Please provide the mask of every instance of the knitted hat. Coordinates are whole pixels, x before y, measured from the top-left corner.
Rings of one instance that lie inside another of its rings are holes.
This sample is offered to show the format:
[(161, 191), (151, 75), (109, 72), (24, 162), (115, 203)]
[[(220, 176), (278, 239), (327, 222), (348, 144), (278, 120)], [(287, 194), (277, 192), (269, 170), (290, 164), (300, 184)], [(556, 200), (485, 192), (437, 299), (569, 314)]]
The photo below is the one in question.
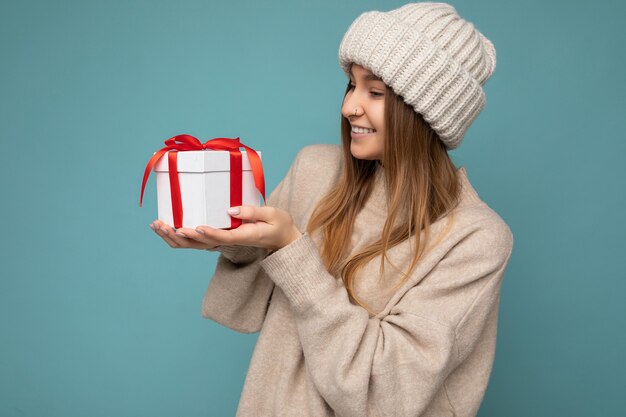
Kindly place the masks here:
[(486, 101), (482, 86), (495, 70), (496, 54), (493, 44), (470, 23), (459, 16), (453, 6), (443, 3), (409, 3), (389, 12), (372, 11), (361, 14), (351, 25), (342, 40), (339, 49), (339, 62), (345, 73), (349, 74), (351, 64), (355, 63), (367, 69), (380, 78), (421, 115), (437, 133), (448, 149), (456, 148), (460, 143), (466, 130), (482, 109)]

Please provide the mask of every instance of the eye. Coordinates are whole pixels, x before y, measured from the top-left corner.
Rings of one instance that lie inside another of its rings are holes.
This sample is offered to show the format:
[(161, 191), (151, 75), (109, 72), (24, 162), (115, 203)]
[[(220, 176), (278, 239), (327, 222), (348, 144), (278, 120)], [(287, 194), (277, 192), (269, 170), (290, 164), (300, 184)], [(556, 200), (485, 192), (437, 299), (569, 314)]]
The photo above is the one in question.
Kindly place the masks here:
[(381, 93), (372, 91), (370, 94), (373, 96), (377, 97), (381, 97), (384, 96), (384, 93)]

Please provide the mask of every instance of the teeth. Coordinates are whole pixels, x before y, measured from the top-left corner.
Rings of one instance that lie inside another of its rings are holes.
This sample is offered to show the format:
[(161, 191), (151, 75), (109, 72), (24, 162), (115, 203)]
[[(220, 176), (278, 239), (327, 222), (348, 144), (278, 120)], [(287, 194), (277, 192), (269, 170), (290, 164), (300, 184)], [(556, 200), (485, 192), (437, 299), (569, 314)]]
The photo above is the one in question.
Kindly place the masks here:
[(375, 129), (367, 129), (354, 126), (352, 126), (352, 132), (357, 133), (365, 133), (363, 134), (371, 133), (375, 132)]

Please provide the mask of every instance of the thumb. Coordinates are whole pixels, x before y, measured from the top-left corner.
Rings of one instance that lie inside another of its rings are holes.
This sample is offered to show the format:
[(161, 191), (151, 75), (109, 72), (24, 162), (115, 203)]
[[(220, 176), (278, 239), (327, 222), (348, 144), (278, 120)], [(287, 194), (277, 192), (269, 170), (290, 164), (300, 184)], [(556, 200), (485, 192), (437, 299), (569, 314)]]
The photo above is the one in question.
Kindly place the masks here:
[(232, 207), (228, 209), (228, 214), (233, 217), (245, 220), (258, 221), (268, 221), (272, 217), (271, 212), (272, 208), (268, 207), (259, 207), (253, 206), (244, 205)]
[(236, 207), (231, 207), (227, 210), (228, 214), (234, 217), (240, 217), (241, 213), (241, 208), (238, 206), (234, 206)]
[(227, 210), (229, 215), (236, 218), (247, 220), (255, 220), (256, 217), (255, 208), (254, 206), (247, 206), (243, 205), (241, 206), (237, 206), (231, 207)]

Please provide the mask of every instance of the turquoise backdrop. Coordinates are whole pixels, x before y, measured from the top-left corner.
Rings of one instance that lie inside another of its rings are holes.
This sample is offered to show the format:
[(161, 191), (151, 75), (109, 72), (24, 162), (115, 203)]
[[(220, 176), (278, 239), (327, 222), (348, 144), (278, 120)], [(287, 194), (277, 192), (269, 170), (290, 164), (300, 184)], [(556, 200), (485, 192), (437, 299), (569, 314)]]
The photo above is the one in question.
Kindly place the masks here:
[[(340, 106), (346, 79), (337, 64), (337, 47), (345, 30), (360, 13), (371, 9), (388, 10), (402, 5), (402, 1), (0, 1), (0, 136), (2, 148), (0, 217), (5, 221), (0, 239), (0, 416), (47, 416), (233, 416), (257, 335), (239, 334), (200, 317), (200, 304), (216, 261), (216, 253), (170, 249), (147, 227), (156, 216), (155, 180), (151, 177), (143, 209), (138, 206), (140, 182), (147, 159), (171, 136), (185, 132), (202, 138), (237, 136), (264, 154), (268, 191), (277, 186), (298, 150), (311, 143), (339, 143)], [(498, 343), (494, 369), (479, 417), (624, 416), (626, 377), (626, 244), (626, 162), (625, 3), (616, 1), (458, 0), (452, 4), (494, 42), (499, 56), (496, 72), (486, 85), (488, 104), (468, 132), (461, 148), (451, 154), (458, 165), (463, 165), (481, 197), (509, 223), (516, 241), (502, 290)]]

